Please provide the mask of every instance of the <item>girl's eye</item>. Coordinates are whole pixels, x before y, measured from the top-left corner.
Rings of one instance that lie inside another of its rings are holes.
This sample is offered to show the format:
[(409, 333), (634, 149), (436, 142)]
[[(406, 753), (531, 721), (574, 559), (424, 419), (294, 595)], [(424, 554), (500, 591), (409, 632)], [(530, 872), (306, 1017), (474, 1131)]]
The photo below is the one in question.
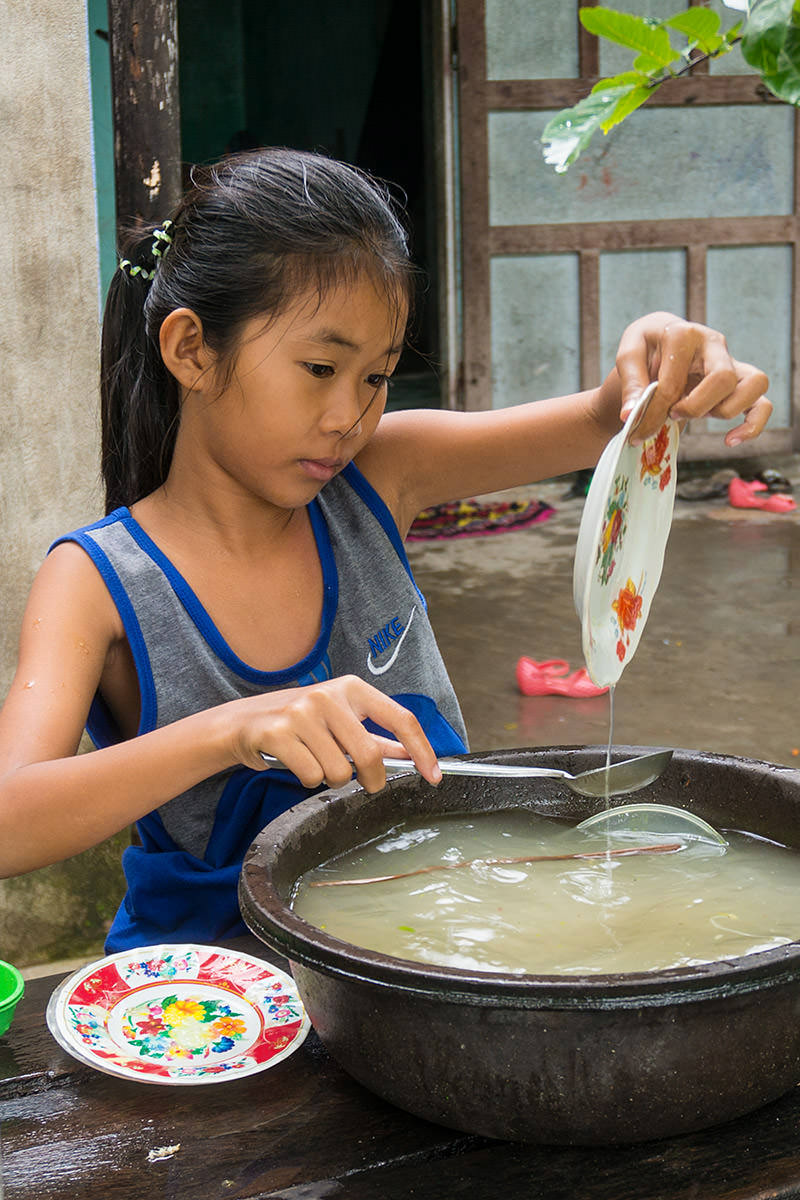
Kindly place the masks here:
[(303, 364), (310, 374), (316, 378), (326, 378), (333, 374), (333, 367), (327, 364), (307, 362)]
[(375, 389), (379, 388), (385, 384), (388, 386), (390, 381), (390, 376), (379, 373), (369, 375), (366, 379), (367, 384)]

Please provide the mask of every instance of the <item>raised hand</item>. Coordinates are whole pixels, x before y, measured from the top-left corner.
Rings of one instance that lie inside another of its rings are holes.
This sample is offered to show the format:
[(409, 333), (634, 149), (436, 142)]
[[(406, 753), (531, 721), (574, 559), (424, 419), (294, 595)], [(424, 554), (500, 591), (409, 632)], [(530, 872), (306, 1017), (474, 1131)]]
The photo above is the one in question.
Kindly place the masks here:
[(637, 443), (655, 434), (665, 418), (687, 420), (710, 416), (728, 421), (744, 413), (744, 421), (725, 435), (725, 443), (732, 448), (759, 435), (768, 419), (773, 407), (765, 395), (769, 381), (762, 370), (732, 358), (722, 333), (664, 312), (656, 312), (638, 319), (625, 330), (620, 341), (615, 370), (603, 386), (612, 385), (616, 373), (621, 399), (620, 416), (624, 420), (648, 383), (657, 378), (658, 386), (645, 415), (632, 440)]

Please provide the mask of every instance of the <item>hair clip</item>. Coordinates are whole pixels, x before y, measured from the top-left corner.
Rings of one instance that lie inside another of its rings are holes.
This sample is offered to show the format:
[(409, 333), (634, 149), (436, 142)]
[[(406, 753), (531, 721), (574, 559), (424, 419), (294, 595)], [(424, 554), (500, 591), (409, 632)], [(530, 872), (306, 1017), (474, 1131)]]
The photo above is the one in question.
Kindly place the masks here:
[[(172, 220), (166, 220), (161, 228), (154, 230), (152, 248), (151, 252), (154, 258), (160, 258), (166, 255), (173, 240), (173, 236), (169, 231), (173, 226)], [(162, 250), (161, 243), (164, 244)]]
[(128, 259), (120, 259), (118, 268), (131, 277), (141, 275), (144, 280), (149, 281), (153, 279), (155, 273), (155, 269), (149, 270), (138, 264), (134, 265)]
[[(172, 220), (166, 220), (162, 227), (154, 230), (151, 251), (152, 257), (156, 260), (162, 259), (168, 251), (173, 241), (173, 236), (170, 231), (173, 227)], [(121, 259), (118, 264), (120, 269), (131, 277), (140, 276), (147, 281), (152, 281), (155, 275), (157, 260), (152, 270), (140, 265), (135, 265), (126, 259)]]

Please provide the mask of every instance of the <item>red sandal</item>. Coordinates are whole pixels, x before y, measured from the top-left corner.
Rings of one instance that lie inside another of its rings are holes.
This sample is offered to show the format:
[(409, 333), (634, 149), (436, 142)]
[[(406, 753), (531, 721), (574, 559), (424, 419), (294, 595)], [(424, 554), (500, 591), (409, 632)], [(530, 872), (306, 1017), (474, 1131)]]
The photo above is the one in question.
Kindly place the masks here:
[(737, 478), (730, 481), (728, 492), (729, 503), (732, 507), (756, 509), (778, 513), (784, 513), (796, 510), (797, 506), (792, 497), (786, 494), (775, 492), (770, 492), (767, 485), (759, 480), (747, 481)]
[(608, 687), (599, 687), (592, 682), (585, 668), (580, 669), (569, 675), (569, 664), (564, 660), (550, 660), (539, 663), (527, 657), (521, 657), (518, 661), (516, 671), (517, 684), (521, 693), (527, 696), (558, 695), (574, 698), (582, 698), (598, 696), (608, 692)]

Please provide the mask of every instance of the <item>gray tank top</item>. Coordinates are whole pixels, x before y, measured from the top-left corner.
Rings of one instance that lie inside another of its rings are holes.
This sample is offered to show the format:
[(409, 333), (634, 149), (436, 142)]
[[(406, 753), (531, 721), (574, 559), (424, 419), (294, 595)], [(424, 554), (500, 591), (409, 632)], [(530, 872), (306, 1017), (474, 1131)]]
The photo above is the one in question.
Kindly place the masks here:
[[(224, 640), (190, 587), (125, 508), (58, 541), (75, 541), (90, 555), (106, 584), (123, 621), (137, 671), (141, 697), (139, 735), (227, 701), (285, 687), (305, 685), (346, 674), (356, 674), (415, 712), (439, 756), (467, 750), (465, 725), (429, 621), (424, 599), (416, 586), (397, 528), (385, 504), (353, 463), (324, 487), (309, 509), (325, 581), (321, 635), (307, 657), (290, 668), (273, 672), (258, 671), (238, 658)], [(158, 811), (165, 829), (176, 846), (202, 859), (212, 833), (218, 800), (232, 773), (226, 770), (167, 802)], [(96, 745), (103, 746), (121, 740), (108, 710), (98, 695), (86, 725)]]

